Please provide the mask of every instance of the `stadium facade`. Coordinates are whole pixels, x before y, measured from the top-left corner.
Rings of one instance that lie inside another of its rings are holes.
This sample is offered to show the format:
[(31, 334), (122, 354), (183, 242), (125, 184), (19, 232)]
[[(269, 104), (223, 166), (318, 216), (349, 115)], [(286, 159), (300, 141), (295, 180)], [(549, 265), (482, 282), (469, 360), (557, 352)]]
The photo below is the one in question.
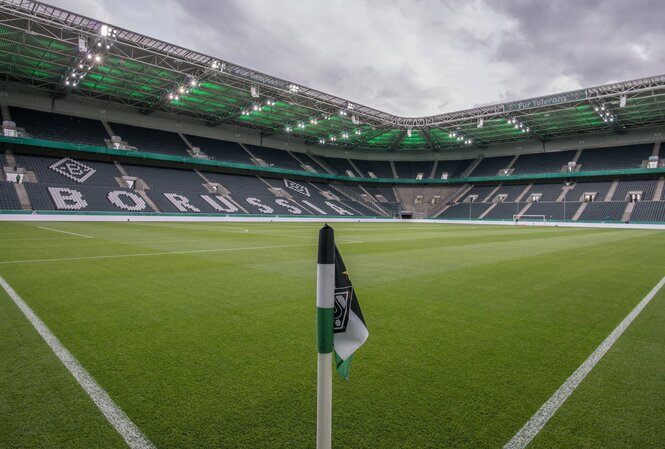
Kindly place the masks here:
[(665, 157), (660, 145), (665, 131), (665, 75), (426, 117), (399, 117), (328, 94), (105, 23), (33, 1), (8, 0), (0, 2), (0, 73), (3, 79), (0, 100), (3, 129), (0, 154), (3, 176), (0, 182), (0, 209), (6, 212), (169, 214), (236, 216), (431, 218), (462, 220), (513, 221), (523, 219), (583, 222), (665, 223)]

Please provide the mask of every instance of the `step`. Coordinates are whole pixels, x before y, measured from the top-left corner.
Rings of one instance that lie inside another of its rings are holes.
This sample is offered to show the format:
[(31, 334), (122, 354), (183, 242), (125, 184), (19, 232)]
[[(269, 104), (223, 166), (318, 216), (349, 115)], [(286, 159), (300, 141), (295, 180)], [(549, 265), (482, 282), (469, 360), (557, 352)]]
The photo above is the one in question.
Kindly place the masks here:
[[(590, 203), (581, 203), (581, 204), (573, 216), (571, 220), (572, 221), (577, 221), (584, 211), (588, 205)], [(576, 204), (578, 203), (573, 203)]]
[(618, 178), (617, 180), (614, 180), (608, 191), (604, 200), (604, 201), (608, 202), (611, 201), (614, 194), (618, 186), (619, 182)]
[(493, 203), (490, 207), (479, 216), (478, 219), (482, 219), (500, 203)]
[(32, 210), (33, 208), (25, 187), (23, 184), (15, 183), (14, 182), (14, 186), (21, 206), (23, 210)]
[(626, 206), (621, 219), (623, 223), (629, 222), (630, 220), (631, 215), (636, 203), (632, 202), (629, 202)]
[(144, 190), (135, 190), (145, 201), (148, 205), (153, 211), (158, 213), (161, 212), (159, 208), (157, 206), (148, 196)]

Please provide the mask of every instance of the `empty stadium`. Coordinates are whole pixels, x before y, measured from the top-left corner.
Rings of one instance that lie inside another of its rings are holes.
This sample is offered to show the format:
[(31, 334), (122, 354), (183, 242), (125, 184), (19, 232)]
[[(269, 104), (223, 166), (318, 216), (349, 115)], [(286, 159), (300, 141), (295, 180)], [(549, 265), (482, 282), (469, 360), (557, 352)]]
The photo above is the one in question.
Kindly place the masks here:
[(663, 447), (665, 402), (665, 293), (661, 293), (665, 244), (665, 74), (420, 117), (402, 117), (209, 55), (67, 10), (31, 0), (1, 0), (0, 5), (0, 167), (0, 361), (0, 446), (10, 448), (213, 448), (316, 448), (317, 373), (316, 350), (317, 235), (324, 222), (332, 225), (371, 334), (355, 358), (351, 381), (333, 379), (333, 448)]

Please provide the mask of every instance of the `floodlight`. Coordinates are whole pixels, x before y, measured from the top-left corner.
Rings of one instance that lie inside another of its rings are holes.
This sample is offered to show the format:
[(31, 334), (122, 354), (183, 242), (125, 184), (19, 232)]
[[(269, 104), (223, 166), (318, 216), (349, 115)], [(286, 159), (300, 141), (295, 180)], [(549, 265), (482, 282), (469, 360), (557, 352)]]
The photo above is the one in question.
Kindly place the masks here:
[(409, 138), (412, 137), (412, 131), (409, 127), (409, 129), (407, 129), (407, 135)]
[(101, 56), (100, 55), (96, 55), (95, 57), (95, 61), (98, 62), (102, 61), (101, 60)]
[(92, 55), (93, 54), (89, 53), (86, 55), (87, 59), (92, 59)]
[(100, 31), (100, 35), (104, 37), (108, 36), (109, 32), (109, 27), (106, 25), (104, 23), (101, 27)]

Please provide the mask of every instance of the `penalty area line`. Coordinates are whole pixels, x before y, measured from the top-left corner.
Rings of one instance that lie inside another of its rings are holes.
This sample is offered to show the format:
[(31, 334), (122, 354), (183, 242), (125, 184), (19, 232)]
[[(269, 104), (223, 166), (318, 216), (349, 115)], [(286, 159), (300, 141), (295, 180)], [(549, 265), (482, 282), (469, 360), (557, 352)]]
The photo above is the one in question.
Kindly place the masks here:
[(140, 430), (78, 361), (63, 345), (45, 324), (6, 281), (0, 275), (0, 285), (10, 297), (58, 358), (72, 375), (109, 422), (126, 442), (131, 449), (155, 449), (154, 445)]
[(72, 232), (55, 229), (47, 227), (37, 226), (37, 228), (50, 231), (77, 236), (79, 237), (92, 239), (94, 237), (87, 235), (80, 234)]
[(665, 276), (658, 283), (636, 306), (600, 345), (596, 349), (541, 407), (502, 449), (522, 449), (526, 447), (547, 423), (550, 419), (571, 395), (589, 373), (603, 357), (646, 306), (655, 296), (665, 284)]

